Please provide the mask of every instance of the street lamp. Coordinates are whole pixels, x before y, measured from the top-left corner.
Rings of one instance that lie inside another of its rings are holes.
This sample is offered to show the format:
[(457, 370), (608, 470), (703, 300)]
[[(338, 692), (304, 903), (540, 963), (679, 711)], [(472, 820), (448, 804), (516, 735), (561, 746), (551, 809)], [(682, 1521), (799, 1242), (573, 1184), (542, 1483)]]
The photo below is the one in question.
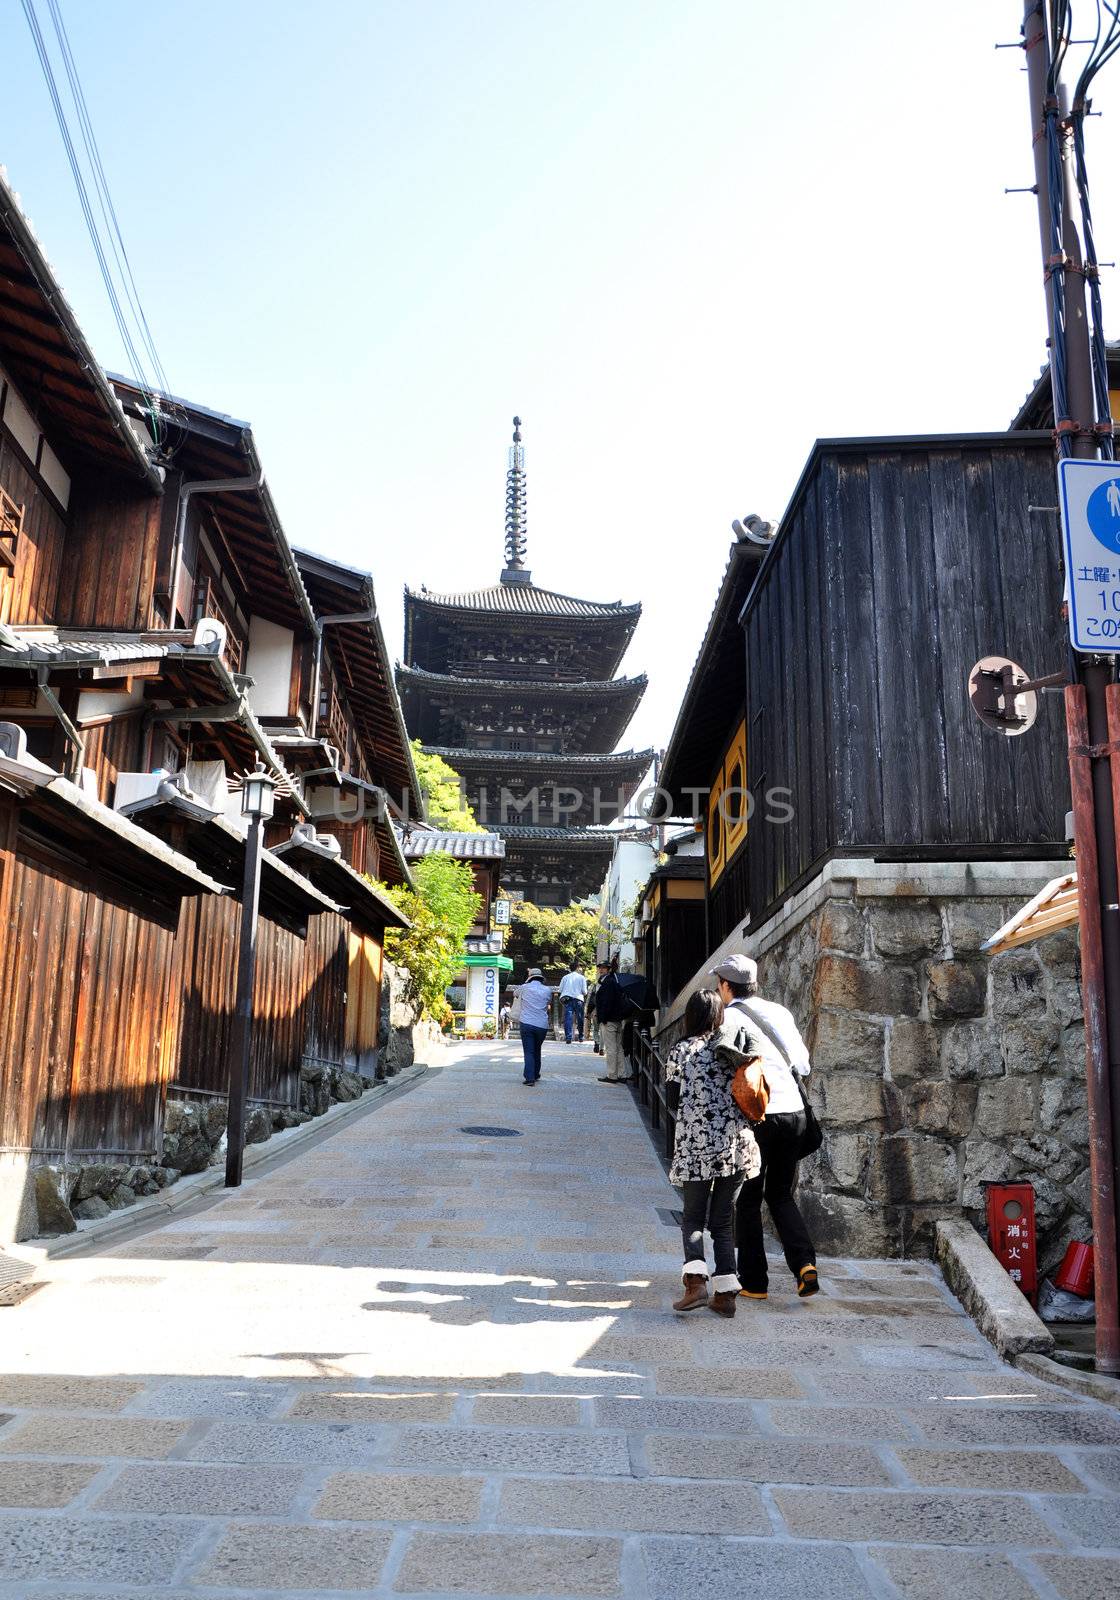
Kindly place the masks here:
[(227, 1131), (226, 1188), (241, 1186), (245, 1137), (245, 1109), (248, 1090), (251, 1052), (257, 918), (258, 914), (264, 822), (273, 815), (275, 780), (264, 768), (258, 757), (254, 770), (244, 776), (242, 794), (242, 815), (248, 819), (246, 839), (235, 1014), (231, 1044)]

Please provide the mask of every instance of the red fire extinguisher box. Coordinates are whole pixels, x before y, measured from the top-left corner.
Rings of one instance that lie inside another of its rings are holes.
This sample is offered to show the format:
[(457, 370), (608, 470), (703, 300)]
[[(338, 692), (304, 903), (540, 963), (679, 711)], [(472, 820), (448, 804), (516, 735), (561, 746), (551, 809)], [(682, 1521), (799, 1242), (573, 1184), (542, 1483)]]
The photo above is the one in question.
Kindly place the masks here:
[(987, 1216), (989, 1244), (994, 1254), (1033, 1305), (1036, 1301), (1038, 1283), (1035, 1223), (1035, 1196), (1031, 1183), (987, 1184)]

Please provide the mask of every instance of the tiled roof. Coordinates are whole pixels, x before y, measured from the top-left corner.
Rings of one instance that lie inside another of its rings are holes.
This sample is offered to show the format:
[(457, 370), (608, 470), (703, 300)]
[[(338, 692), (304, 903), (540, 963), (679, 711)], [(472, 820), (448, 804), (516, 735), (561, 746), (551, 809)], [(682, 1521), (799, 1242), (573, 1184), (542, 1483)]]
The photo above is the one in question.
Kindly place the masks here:
[(147, 633), (99, 633), (49, 627), (12, 625), (9, 631), (19, 643), (6, 646), (10, 650), (17, 650), (33, 661), (46, 663), (138, 661), (158, 660), (172, 656), (220, 656), (219, 650), (196, 635), (194, 630), (170, 630)]
[(425, 746), (426, 753), (437, 755), (458, 769), (464, 766), (503, 767), (526, 765), (545, 767), (581, 768), (591, 771), (621, 768), (641, 773), (652, 763), (654, 750), (590, 754), (569, 754), (564, 752), (518, 751), (500, 749), (484, 750), (457, 747)]
[(542, 827), (527, 825), (501, 824), (496, 827), (504, 839), (514, 843), (534, 843), (559, 844), (575, 848), (595, 847), (610, 850), (615, 839), (627, 836), (607, 829), (587, 829), (556, 827)]
[(506, 853), (505, 841), (497, 833), (483, 833), (479, 834), (452, 832), (412, 830), (401, 836), (401, 850), (406, 859), (415, 860), (432, 854), (448, 854), (458, 859), (468, 860), (483, 859), (502, 859)]
[(429, 671), (413, 666), (397, 665), (397, 679), (399, 687), (414, 684), (450, 693), (475, 694), (480, 690), (548, 698), (554, 695), (581, 695), (591, 697), (618, 696), (643, 693), (648, 684), (646, 675), (598, 680), (566, 681), (463, 677)]
[(626, 605), (622, 602), (603, 603), (585, 600), (540, 588), (531, 584), (499, 584), (491, 587), (454, 594), (438, 594), (425, 589), (415, 590), (405, 587), (406, 599), (418, 604), (449, 609), (505, 613), (509, 614), (590, 619), (626, 617), (639, 617), (641, 610), (640, 604)]

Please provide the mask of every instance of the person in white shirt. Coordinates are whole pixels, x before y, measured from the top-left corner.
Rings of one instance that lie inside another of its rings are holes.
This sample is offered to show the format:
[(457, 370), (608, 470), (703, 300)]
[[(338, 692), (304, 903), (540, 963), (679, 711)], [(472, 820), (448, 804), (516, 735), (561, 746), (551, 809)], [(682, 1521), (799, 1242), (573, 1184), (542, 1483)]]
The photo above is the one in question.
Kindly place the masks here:
[(520, 1003), (519, 1031), (523, 1049), (524, 1065), (524, 1080), (526, 1084), (534, 1084), (540, 1079), (542, 1047), (549, 1030), (549, 1018), (553, 989), (544, 984), (541, 968), (528, 968), (527, 981), (516, 990)]
[(764, 1198), (801, 1298), (814, 1295), (819, 1288), (814, 1245), (794, 1197), (801, 1143), (806, 1130), (805, 1108), (798, 1082), (811, 1072), (808, 1052), (792, 1014), (783, 1006), (758, 996), (757, 963), (748, 957), (733, 954), (713, 969), (725, 1007), (725, 1029), (737, 1014), (751, 1027), (762, 1052), (762, 1071), (770, 1090), (764, 1120), (754, 1128), (762, 1163), (761, 1172), (744, 1183), (736, 1204), (737, 1269), (743, 1297), (764, 1300), (768, 1293), (768, 1273), (760, 1209)]
[(565, 1042), (570, 1045), (573, 1041), (573, 1032), (577, 1027), (579, 1042), (583, 1042), (584, 1035), (585, 1003), (588, 986), (586, 978), (578, 968), (578, 963), (573, 960), (559, 987), (559, 995), (563, 1005), (563, 1014)]

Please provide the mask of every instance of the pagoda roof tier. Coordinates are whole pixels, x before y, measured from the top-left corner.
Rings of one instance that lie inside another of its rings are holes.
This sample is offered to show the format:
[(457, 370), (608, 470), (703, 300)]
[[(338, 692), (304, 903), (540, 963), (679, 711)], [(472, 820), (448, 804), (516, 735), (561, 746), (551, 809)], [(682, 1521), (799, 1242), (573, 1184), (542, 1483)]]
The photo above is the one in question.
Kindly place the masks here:
[(609, 855), (613, 849), (614, 840), (622, 835), (603, 827), (587, 829), (506, 824), (492, 826), (492, 831), (497, 833), (510, 844), (515, 845), (518, 853), (525, 853), (527, 847), (539, 846), (550, 854), (560, 851), (579, 853), (602, 851)]
[(586, 601), (523, 583), (506, 583), (454, 595), (404, 589), (404, 662), (435, 672), (480, 670), (479, 675), (554, 680), (604, 680), (614, 675), (628, 646), (641, 613), (641, 606)]
[(563, 746), (572, 750), (612, 747), (621, 738), (645, 692), (647, 680), (644, 675), (629, 678), (535, 681), (518, 678), (474, 677), (432, 672), (420, 668), (398, 666), (397, 685), (410, 727), (425, 744), (471, 747), (482, 737), (556, 738)]
[(559, 772), (577, 771), (583, 774), (608, 771), (631, 774), (636, 782), (649, 767), (655, 754), (652, 749), (606, 753), (578, 753), (506, 750), (502, 749), (486, 750), (456, 747), (424, 746), (426, 753), (440, 756), (459, 771), (470, 767), (488, 773), (528, 766), (539, 772), (555, 770)]
[(536, 586), (531, 583), (501, 583), (489, 587), (452, 594), (431, 592), (424, 587), (417, 591), (405, 586), (406, 604), (438, 610), (498, 614), (539, 619), (585, 620), (592, 621), (628, 619), (635, 625), (641, 614), (641, 603), (628, 605), (620, 601), (605, 603), (586, 600)]

